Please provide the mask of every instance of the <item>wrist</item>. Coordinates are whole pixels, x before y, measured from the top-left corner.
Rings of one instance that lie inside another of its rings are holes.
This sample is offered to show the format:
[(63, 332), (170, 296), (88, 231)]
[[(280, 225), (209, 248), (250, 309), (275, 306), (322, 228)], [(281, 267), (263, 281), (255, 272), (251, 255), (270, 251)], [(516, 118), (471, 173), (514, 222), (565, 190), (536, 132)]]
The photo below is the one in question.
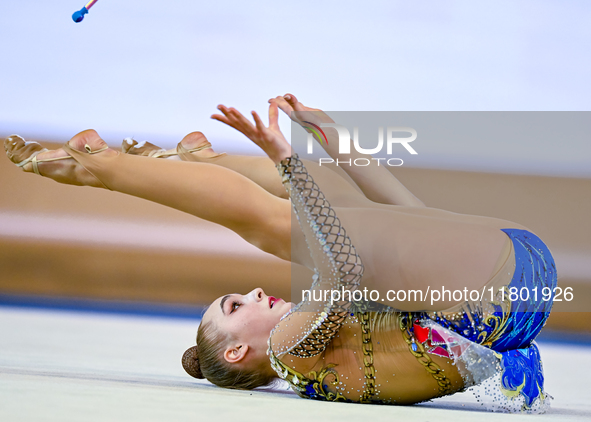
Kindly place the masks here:
[(286, 146), (288, 147), (282, 149), (282, 150), (277, 152), (273, 157), (271, 157), (275, 165), (279, 166), (285, 160), (291, 157), (292, 157), (293, 153), (290, 145)]
[(292, 176), (292, 172), (294, 168), (294, 164), (298, 162), (299, 158), (298, 154), (294, 152), (293, 154), (288, 157), (286, 157), (280, 161), (276, 163), (276, 167), (282, 179), (282, 183), (286, 183), (290, 180)]

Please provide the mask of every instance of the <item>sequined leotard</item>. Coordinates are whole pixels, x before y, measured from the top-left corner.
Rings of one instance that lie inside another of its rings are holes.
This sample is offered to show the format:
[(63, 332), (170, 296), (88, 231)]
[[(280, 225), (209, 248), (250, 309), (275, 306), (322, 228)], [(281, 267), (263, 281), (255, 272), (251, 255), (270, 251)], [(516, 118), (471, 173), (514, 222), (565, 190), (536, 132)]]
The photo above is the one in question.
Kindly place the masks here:
[[(269, 341), (269, 353), (273, 369), (303, 397), (324, 400), (392, 404), (409, 404), (449, 394), (483, 382), (500, 394), (494, 398), (500, 406), (509, 409), (537, 410), (543, 407), (545, 398), (540, 358), (533, 339), (544, 323), (551, 305), (514, 307), (511, 302), (487, 304), (474, 302), (446, 312), (416, 313), (400, 312), (388, 307), (368, 310), (370, 305), (348, 300), (332, 301), (305, 300), (287, 314), (272, 332)], [(324, 291), (342, 289), (352, 292), (358, 289), (363, 275), (363, 263), (336, 214), (295, 154), (281, 163), (278, 168), (292, 201), (316, 269), (312, 290)], [(529, 247), (534, 243), (540, 251), (539, 270), (544, 268), (548, 286), (556, 282), (553, 264), (546, 265), (551, 256), (529, 232), (507, 230), (514, 245), (519, 237), (531, 235)], [(527, 258), (515, 252), (515, 262), (526, 268)], [(523, 270), (517, 278), (524, 284), (532, 274), (523, 276)]]

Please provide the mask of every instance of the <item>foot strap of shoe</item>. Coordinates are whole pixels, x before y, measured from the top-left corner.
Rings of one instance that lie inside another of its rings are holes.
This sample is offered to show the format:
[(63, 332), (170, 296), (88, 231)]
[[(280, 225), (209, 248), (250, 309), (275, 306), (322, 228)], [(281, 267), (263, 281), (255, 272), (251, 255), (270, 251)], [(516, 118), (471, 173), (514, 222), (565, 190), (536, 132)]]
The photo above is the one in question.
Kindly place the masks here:
[(206, 149), (213, 147), (208, 141), (206, 143), (198, 147), (188, 150), (181, 144), (178, 144), (176, 151), (172, 151), (170, 152), (166, 150), (162, 150), (150, 156), (153, 158), (165, 158), (177, 155), (182, 158), (183, 154), (188, 154)]
[[(98, 177), (89, 169), (85, 166), (83, 162), (83, 158), (86, 154), (82, 151), (77, 150), (72, 148), (67, 141), (62, 148), (70, 155), (66, 158), (72, 158), (77, 162), (100, 183), (101, 187), (109, 190), (113, 190), (105, 185), (102, 180)], [(107, 145), (97, 150), (92, 150), (92, 146), (85, 144), (84, 148), (86, 153), (89, 155), (99, 153), (109, 149), (109, 146)]]
[(108, 149), (109, 147), (108, 145), (98, 150), (94, 151), (92, 149), (88, 144), (85, 144), (84, 149), (90, 154), (94, 154), (99, 153)]
[(38, 163), (48, 162), (55, 161), (73, 158), (69, 156), (68, 156), (52, 158), (47, 159), (37, 160), (37, 154), (33, 157), (32, 157), (31, 161), (33, 168), (34, 173), (38, 175), (42, 176), (40, 172), (39, 173)]
[(35, 152), (30, 156), (26, 159), (20, 162), (21, 163), (16, 163), (16, 166), (21, 168), (23, 167), (30, 162), (31, 162), (35, 159), (38, 154), (49, 151), (47, 150), (49, 149), (43, 148), (42, 150)]
[(177, 146), (177, 153), (181, 160), (186, 161), (206, 161), (220, 157), (226, 155), (226, 153), (219, 153), (213, 156), (209, 157), (199, 157), (192, 154), (193, 152), (197, 152), (202, 150), (207, 149), (212, 147), (211, 143), (207, 142), (206, 143), (198, 147), (189, 150), (180, 143)]
[(149, 155), (149, 157), (154, 158), (166, 158), (177, 155), (177, 153), (175, 152), (168, 152), (168, 151), (164, 149), (161, 149), (151, 155)]

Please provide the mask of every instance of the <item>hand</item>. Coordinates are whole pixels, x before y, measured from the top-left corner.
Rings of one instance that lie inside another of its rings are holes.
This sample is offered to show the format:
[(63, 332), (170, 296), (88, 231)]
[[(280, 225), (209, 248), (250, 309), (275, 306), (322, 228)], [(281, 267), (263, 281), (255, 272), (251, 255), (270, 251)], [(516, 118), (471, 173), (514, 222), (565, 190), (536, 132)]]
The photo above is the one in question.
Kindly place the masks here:
[(218, 108), (224, 115), (214, 114), (211, 117), (232, 127), (242, 133), (251, 140), (263, 150), (275, 164), (279, 164), (282, 160), (291, 156), (292, 152), (291, 147), (280, 130), (278, 123), (278, 109), (277, 104), (272, 103), (269, 108), (269, 126), (266, 127), (256, 112), (252, 110), (252, 114), (256, 125), (254, 125), (239, 112), (233, 108), (229, 108), (223, 105), (219, 105)]
[(334, 121), (325, 113), (322, 110), (304, 106), (303, 104), (299, 102), (293, 94), (287, 94), (283, 96), (278, 96), (268, 101), (272, 104), (274, 103), (294, 121), (303, 126), (308, 126), (307, 121), (319, 126), (322, 123), (334, 123)]

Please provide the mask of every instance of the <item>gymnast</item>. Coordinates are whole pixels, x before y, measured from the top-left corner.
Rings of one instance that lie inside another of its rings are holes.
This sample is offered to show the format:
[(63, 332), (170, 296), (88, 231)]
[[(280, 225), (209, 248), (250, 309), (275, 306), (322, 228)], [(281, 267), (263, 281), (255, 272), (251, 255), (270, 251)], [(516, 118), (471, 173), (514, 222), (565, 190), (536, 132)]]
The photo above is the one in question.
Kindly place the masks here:
[[(197, 344), (186, 351), (181, 361), (188, 374), (226, 388), (251, 389), (267, 385), (278, 377), (286, 381), (300, 396), (319, 400), (406, 405), (448, 395), (479, 385), (485, 389), (494, 409), (534, 412), (546, 409), (550, 398), (545, 392), (541, 359), (535, 341), (549, 314), (553, 302), (532, 294), (526, 302), (510, 292), (556, 287), (556, 272), (552, 256), (542, 241), (521, 225), (501, 219), (458, 214), (425, 206), (383, 166), (344, 167), (346, 178), (333, 169), (298, 158), (278, 127), (279, 108), (297, 122), (329, 123), (333, 120), (320, 110), (306, 107), (290, 94), (270, 99), (268, 127), (254, 111), (254, 124), (235, 109), (220, 105), (213, 118), (240, 131), (264, 151), (268, 157), (244, 157), (215, 153), (207, 139), (198, 131), (186, 136), (175, 150), (166, 151), (148, 143), (125, 140), (121, 152), (109, 148), (94, 130), (81, 131), (60, 149), (49, 151), (14, 134), (4, 142), (8, 157), (26, 172), (32, 172), (66, 184), (100, 187), (150, 200), (226, 227), (263, 251), (314, 270), (311, 293), (340, 291), (343, 297), (309, 294), (297, 305), (267, 295), (260, 287), (245, 294), (229, 294), (215, 300), (205, 312), (197, 334)], [(449, 296), (431, 304), (427, 297), (411, 301), (382, 300), (387, 290), (414, 290), (443, 289), (486, 291), (480, 298), (458, 301)], [(328, 143), (321, 144), (332, 158), (338, 158), (336, 130), (327, 129)], [(351, 294), (364, 288), (383, 293), (379, 301), (351, 299)]]

